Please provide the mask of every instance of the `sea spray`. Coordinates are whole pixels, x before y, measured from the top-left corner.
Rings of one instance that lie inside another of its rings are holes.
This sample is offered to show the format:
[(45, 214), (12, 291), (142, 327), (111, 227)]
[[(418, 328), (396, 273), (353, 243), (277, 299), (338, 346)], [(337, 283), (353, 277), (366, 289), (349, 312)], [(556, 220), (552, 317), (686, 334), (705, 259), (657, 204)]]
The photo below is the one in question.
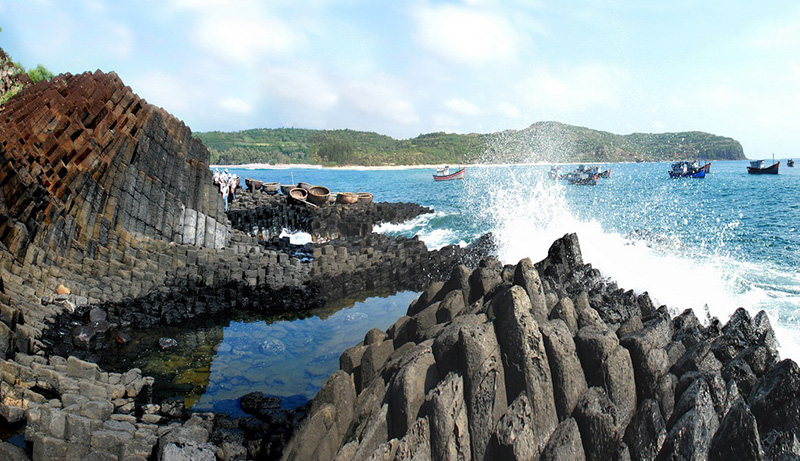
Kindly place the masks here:
[[(494, 187), (486, 187), (490, 175), (498, 175), (498, 168), (473, 175), (475, 186), (470, 188), (469, 201), (477, 205), (467, 211), (488, 224), (498, 243), (498, 256), (504, 263), (513, 264), (526, 257), (541, 261), (554, 240), (570, 232), (576, 232), (581, 243), (584, 259), (622, 287), (640, 292), (647, 291), (657, 305), (666, 304), (674, 315), (691, 308), (702, 321), (715, 316), (725, 323), (738, 306), (746, 307), (753, 315), (762, 308), (766, 311), (775, 329), (783, 357), (800, 358), (797, 310), (798, 296), (791, 296), (791, 288), (800, 286), (798, 278), (777, 269), (770, 273), (766, 263), (748, 263), (730, 254), (736, 250), (727, 245), (739, 224), (737, 220), (706, 219), (700, 232), (691, 233), (692, 226), (681, 212), (681, 203), (665, 189), (676, 187), (671, 184), (651, 189), (648, 203), (636, 200), (644, 211), (633, 217), (631, 203), (608, 203), (595, 199), (589, 203), (574, 199), (562, 183), (546, 176), (547, 168), (502, 167), (499, 174), (504, 180), (493, 182)], [(648, 225), (658, 230), (621, 233), (608, 229), (614, 222), (639, 229)], [(751, 281), (766, 279), (766, 289)], [(777, 284), (783, 287), (778, 290), (769, 290)]]

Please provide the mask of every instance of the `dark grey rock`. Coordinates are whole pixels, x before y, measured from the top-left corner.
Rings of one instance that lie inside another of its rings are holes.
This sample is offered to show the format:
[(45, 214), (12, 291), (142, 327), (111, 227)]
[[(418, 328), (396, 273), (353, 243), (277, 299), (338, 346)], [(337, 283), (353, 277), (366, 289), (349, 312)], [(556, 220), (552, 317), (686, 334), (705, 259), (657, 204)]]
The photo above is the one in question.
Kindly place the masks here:
[(709, 451), (709, 461), (727, 461), (735, 459), (757, 460), (762, 458), (761, 442), (756, 421), (746, 404), (740, 398), (731, 408), (725, 416), (712, 440)]
[(534, 411), (528, 399), (527, 394), (523, 392), (512, 402), (496, 424), (487, 457), (491, 459), (516, 460), (527, 460), (536, 459), (540, 452), (540, 447), (536, 444), (531, 442), (536, 440), (538, 436), (535, 432)]
[(377, 344), (382, 342), (387, 339), (387, 334), (383, 330), (376, 328), (371, 328), (365, 335), (363, 343), (364, 345), (369, 346), (373, 344)]
[(550, 366), (553, 384), (553, 391), (556, 407), (560, 420), (565, 420), (571, 415), (576, 404), (587, 389), (587, 385), (581, 365), (577, 355), (575, 343), (566, 324), (561, 320), (551, 320), (541, 326), (542, 335)]
[(440, 373), (445, 374), (455, 371), (462, 372), (463, 368), (463, 364), (458, 346), (461, 328), (467, 326), (475, 326), (486, 322), (487, 318), (484, 314), (465, 314), (457, 317), (451, 322), (444, 327), (434, 340), (432, 348)]
[(580, 431), (587, 460), (606, 460), (615, 458), (622, 435), (615, 406), (610, 400), (603, 389), (596, 387), (591, 387), (580, 399), (575, 409), (574, 416)]
[(499, 347), (493, 325), (487, 323), (471, 327), (465, 327), (460, 330), (460, 342), (464, 366), (465, 396), (468, 411), (472, 454), (473, 459), (484, 459), (493, 428), (507, 407), (504, 371)]
[(564, 297), (556, 304), (550, 312), (549, 317), (551, 319), (559, 319), (563, 321), (568, 328), (571, 335), (574, 336), (578, 332), (578, 325), (577, 314), (571, 299), (567, 297)]
[(497, 317), (494, 324), (502, 354), (507, 389), (509, 397), (515, 399), (522, 391), (526, 392), (532, 407), (536, 409), (533, 421), (534, 442), (539, 450), (543, 448), (558, 423), (558, 419), (553, 392), (553, 385), (549, 362), (540, 330), (531, 312), (530, 302), (526, 292), (522, 287), (515, 285), (501, 293), (493, 300)]
[(436, 323), (445, 323), (453, 320), (465, 310), (464, 298), (460, 291), (452, 291), (445, 296), (436, 312)]
[(785, 359), (768, 371), (761, 380), (757, 381), (753, 387), (749, 397), (750, 409), (757, 420), (759, 429), (762, 434), (775, 430), (781, 432), (790, 432), (800, 439), (800, 369), (796, 363), (789, 359)]
[(513, 283), (523, 287), (528, 295), (530, 302), (533, 315), (537, 322), (541, 323), (547, 320), (548, 309), (541, 281), (537, 269), (529, 258), (524, 258), (517, 264), (513, 279)]
[(614, 353), (619, 345), (619, 341), (615, 333), (607, 327), (602, 327), (593, 325), (589, 325), (581, 328), (575, 337), (576, 349), (586, 376), (587, 382), (591, 385), (598, 385), (602, 384), (601, 369), (602, 365), (609, 356)]
[(659, 452), (667, 434), (666, 425), (661, 413), (658, 403), (652, 399), (647, 399), (642, 402), (628, 426), (625, 432), (624, 440), (628, 447), (632, 459), (643, 460), (654, 460)]
[(704, 379), (698, 379), (683, 393), (670, 419), (669, 431), (657, 459), (702, 459), (708, 456), (708, 451), (711, 439), (719, 426), (719, 422), (708, 387)]
[(361, 362), (361, 375), (360, 386), (356, 387), (358, 392), (369, 386), (370, 382), (378, 375), (378, 371), (390, 356), (394, 350), (394, 345), (392, 340), (386, 340), (381, 343), (368, 346), (363, 354)]
[(399, 366), (399, 370), (394, 376), (389, 384), (387, 392), (390, 420), (390, 437), (399, 439), (403, 437), (419, 416), (419, 412), (424, 402), (427, 392), (433, 388), (439, 380), (439, 376), (430, 342), (426, 342), (415, 346), (404, 355)]
[(426, 412), (430, 427), (432, 459), (460, 459), (467, 460), (471, 459), (469, 424), (467, 413), (467, 407), (464, 397), (464, 382), (460, 374), (450, 373), (426, 396)]
[(332, 404), (335, 408), (335, 412), (334, 421), (339, 431), (338, 437), (334, 440), (337, 449), (341, 445), (346, 433), (352, 422), (355, 410), (356, 396), (355, 389), (351, 375), (341, 370), (339, 370), (330, 376), (313, 399), (309, 413), (313, 415), (323, 404)]
[(637, 399), (634, 372), (629, 353), (625, 348), (618, 346), (616, 350), (602, 363), (601, 370), (602, 382), (609, 398), (615, 404), (619, 420), (619, 424), (623, 427), (627, 425), (636, 410)]
[(576, 421), (572, 418), (567, 418), (558, 425), (548, 441), (540, 457), (540, 461), (578, 461), (586, 459), (579, 429)]
[(470, 304), (484, 297), (493, 291), (497, 287), (503, 283), (501, 275), (502, 266), (497, 259), (492, 256), (481, 261), (479, 266), (471, 275), (469, 279), (470, 289)]

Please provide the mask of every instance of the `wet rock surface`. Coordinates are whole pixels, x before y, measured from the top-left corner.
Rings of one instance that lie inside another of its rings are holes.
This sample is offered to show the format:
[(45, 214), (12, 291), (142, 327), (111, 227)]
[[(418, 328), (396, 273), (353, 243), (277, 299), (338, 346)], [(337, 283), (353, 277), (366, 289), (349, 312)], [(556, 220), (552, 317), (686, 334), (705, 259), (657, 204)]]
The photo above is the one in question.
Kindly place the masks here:
[[(515, 269), (501, 270), (489, 259), (472, 271), (454, 270), (449, 281), (432, 285), (409, 308), (407, 316), (388, 330), (384, 344), (393, 344), (394, 352), (385, 351), (383, 364), (370, 359), (367, 380), (362, 373), (355, 400), (372, 402), (355, 413), (336, 452), (337, 459), (401, 459), (396, 450), (409, 437), (406, 429), (421, 424), (429, 430), (414, 434), (418, 456), (446, 459), (734, 459), (794, 459), (798, 454), (798, 367), (791, 359), (778, 362), (773, 330), (763, 312), (752, 318), (740, 309), (725, 324), (714, 318), (704, 325), (689, 311), (672, 319), (664, 306), (655, 308), (646, 293), (637, 295), (620, 289), (583, 261), (575, 234), (554, 242), (546, 259), (534, 265), (542, 289), (540, 293), (527, 260)], [(312, 407), (309, 417), (290, 442), (285, 459), (324, 459), (319, 453), (300, 452), (300, 447), (327, 435)], [(438, 383), (430, 383), (431, 374), (413, 373), (415, 351), (432, 341), (434, 362), (425, 366), (437, 370)], [(431, 316), (429, 310), (442, 310), (443, 300), (455, 297), (473, 301), (456, 315)], [(342, 372), (352, 377), (359, 361), (352, 352), (369, 346), (362, 342), (342, 355)], [(397, 408), (391, 384), (403, 380), (404, 401), (427, 401), (427, 405)], [(360, 431), (361, 422), (378, 420), (387, 426), (379, 432)], [(422, 333), (408, 335), (405, 325), (426, 324)], [(749, 392), (739, 390), (739, 382), (748, 386)], [(576, 318), (572, 330), (567, 321)]]

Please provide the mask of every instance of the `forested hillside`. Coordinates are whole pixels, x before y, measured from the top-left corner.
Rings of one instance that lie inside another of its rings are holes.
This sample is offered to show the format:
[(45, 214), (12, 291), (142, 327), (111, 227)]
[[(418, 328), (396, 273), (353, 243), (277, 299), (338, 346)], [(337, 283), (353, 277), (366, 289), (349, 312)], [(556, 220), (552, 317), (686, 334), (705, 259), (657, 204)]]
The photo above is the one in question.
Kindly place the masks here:
[(745, 159), (740, 142), (733, 139), (701, 132), (663, 133), (657, 134), (639, 133), (621, 135), (553, 122), (538, 122), (525, 129), (485, 134), (452, 134), (439, 132), (421, 135), (411, 139), (399, 140), (378, 133), (347, 130), (316, 130), (289, 128), (248, 130), (237, 132), (209, 132), (196, 134), (211, 151), (211, 162), (217, 164), (271, 163), (306, 163), (328, 165), (401, 165), (488, 162), (508, 162), (513, 163), (542, 161), (581, 162), (654, 161), (701, 157), (711, 159)]

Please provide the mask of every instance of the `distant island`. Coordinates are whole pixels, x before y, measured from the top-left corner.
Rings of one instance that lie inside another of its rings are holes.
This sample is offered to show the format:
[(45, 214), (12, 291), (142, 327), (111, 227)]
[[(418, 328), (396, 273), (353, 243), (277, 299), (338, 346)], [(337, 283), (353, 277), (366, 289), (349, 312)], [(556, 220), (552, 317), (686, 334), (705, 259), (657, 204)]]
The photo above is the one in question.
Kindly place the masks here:
[(698, 158), (713, 160), (729, 160), (746, 159), (741, 144), (734, 139), (697, 131), (674, 133), (637, 133), (621, 135), (555, 122), (535, 122), (525, 129), (482, 134), (459, 134), (438, 132), (420, 135), (412, 139), (399, 140), (378, 133), (349, 130), (320, 130), (293, 128), (255, 129), (233, 132), (214, 131), (194, 133), (210, 149), (211, 163), (232, 165), (258, 163), (283, 164), (317, 164), (329, 166), (355, 165), (360, 166), (440, 164), (451, 163), (611, 162), (664, 161)]

